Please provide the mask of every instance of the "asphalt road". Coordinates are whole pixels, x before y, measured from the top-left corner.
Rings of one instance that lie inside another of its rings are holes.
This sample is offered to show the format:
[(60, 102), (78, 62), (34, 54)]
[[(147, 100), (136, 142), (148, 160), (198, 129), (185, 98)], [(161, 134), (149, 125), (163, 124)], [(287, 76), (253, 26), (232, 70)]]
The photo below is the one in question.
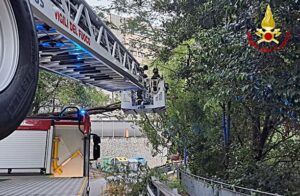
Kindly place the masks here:
[(103, 178), (93, 178), (95, 179), (90, 179), (90, 196), (104, 196), (104, 193), (106, 184), (106, 180)]

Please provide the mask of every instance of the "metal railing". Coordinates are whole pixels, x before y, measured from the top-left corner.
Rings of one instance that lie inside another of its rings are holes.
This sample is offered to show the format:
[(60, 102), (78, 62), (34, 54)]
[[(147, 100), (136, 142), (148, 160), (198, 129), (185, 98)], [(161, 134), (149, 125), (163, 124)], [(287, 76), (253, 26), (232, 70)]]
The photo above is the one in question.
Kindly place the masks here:
[[(179, 194), (177, 193), (166, 185), (154, 177), (152, 177), (151, 181), (147, 186), (147, 195), (150, 196), (179, 196)], [(166, 165), (159, 166), (154, 169), (156, 169), (163, 173), (167, 174), (170, 172), (174, 171), (174, 172), (178, 169), (175, 165), (171, 164), (164, 164)]]
[[(203, 187), (217, 191), (220, 196), (222, 196), (222, 192), (224, 192), (224, 195), (230, 195), (230, 193), (233, 195), (250, 195), (261, 196), (259, 195), (268, 196), (283, 196), (279, 194), (266, 192), (248, 188), (243, 187), (230, 184), (219, 181), (195, 175), (189, 173), (180, 168), (181, 167), (177, 164), (166, 164), (155, 168), (166, 174), (177, 170), (178, 173), (181, 178), (181, 182), (185, 185), (187, 185), (187, 182), (185, 182), (183, 177), (185, 177), (192, 181), (196, 184), (195, 181), (197, 181), (204, 185)], [(190, 186), (185, 186), (190, 195), (204, 195), (201, 192), (191, 193), (192, 190), (188, 190)]]
[(179, 194), (175, 191), (170, 188), (165, 184), (161, 182), (158, 180), (153, 179), (149, 185), (147, 187), (147, 194), (150, 196), (179, 196)]
[[(181, 175), (179, 176), (183, 177), (184, 176), (189, 178), (195, 181), (198, 181), (212, 187), (220, 189), (226, 190), (232, 193), (242, 195), (253, 195), (257, 196), (257, 195), (276, 196), (282, 196), (280, 195), (275, 193), (270, 193), (262, 191), (251, 189), (239, 186), (237, 186), (229, 184), (219, 181), (202, 177), (194, 175), (180, 169), (179, 171)], [(182, 177), (182, 179), (181, 179), (184, 184), (187, 184), (185, 183)]]

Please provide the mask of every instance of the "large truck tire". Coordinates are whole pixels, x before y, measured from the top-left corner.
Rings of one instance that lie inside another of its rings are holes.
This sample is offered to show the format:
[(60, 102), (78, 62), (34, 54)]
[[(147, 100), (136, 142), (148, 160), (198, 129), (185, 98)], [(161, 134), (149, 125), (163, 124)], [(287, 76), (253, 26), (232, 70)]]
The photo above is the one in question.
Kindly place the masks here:
[(16, 129), (24, 119), (30, 109), (36, 90), (38, 78), (38, 65), (39, 61), (38, 56), (38, 44), (30, 5), (28, 0), (0, 0), (0, 140), (6, 137)]

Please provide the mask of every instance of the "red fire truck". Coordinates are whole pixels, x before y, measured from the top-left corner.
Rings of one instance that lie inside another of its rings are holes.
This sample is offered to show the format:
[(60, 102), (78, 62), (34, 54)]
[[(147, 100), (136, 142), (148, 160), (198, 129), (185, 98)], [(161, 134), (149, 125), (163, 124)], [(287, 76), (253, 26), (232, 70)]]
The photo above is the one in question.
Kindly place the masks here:
[(74, 117), (57, 116), (53, 117), (29, 119), (25, 119), (21, 125), (10, 135), (6, 138), (0, 141), (0, 195), (65, 195), (69, 196), (76, 195), (88, 195), (89, 189), (89, 172), (90, 150), (90, 140), (93, 139), (92, 158), (96, 159), (100, 157), (99, 137), (90, 133), (91, 129), (89, 116), (84, 112), (78, 110), (78, 116)]
[(122, 109), (127, 113), (158, 112), (165, 110), (165, 87), (163, 78), (159, 76), (158, 70), (154, 70), (153, 76), (149, 78), (144, 72), (148, 66), (141, 66), (112, 32), (84, 0), (0, 0), (0, 140), (12, 133), (20, 124), (28, 113), (32, 103), (37, 85), (39, 68), (68, 77), (81, 82), (110, 91), (123, 91), (122, 98)]

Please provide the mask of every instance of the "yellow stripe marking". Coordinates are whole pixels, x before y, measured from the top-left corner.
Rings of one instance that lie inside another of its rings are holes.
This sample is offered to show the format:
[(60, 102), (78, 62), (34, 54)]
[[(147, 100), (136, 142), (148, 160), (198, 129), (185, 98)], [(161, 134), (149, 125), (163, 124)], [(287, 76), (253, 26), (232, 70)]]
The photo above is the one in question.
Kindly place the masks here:
[(88, 178), (89, 177), (85, 177), (84, 181), (82, 183), (80, 190), (77, 195), (80, 196), (82, 196), (85, 186), (86, 182)]

